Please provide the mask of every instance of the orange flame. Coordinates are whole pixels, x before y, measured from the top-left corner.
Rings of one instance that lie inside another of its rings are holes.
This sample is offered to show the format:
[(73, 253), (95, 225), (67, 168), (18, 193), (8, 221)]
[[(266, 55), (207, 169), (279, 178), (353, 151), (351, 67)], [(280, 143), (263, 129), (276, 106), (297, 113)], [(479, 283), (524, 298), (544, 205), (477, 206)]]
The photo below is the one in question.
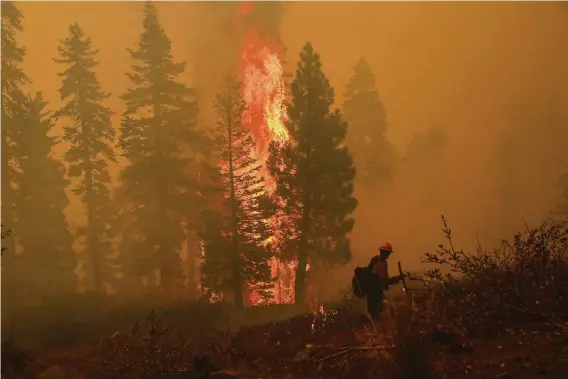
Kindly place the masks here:
[(285, 126), (286, 112), (284, 104), (285, 96), (285, 88), (283, 76), (283, 70), (277, 49), (260, 38), (256, 29), (252, 27), (247, 32), (241, 51), (242, 78), (243, 84), (243, 97), (247, 104), (247, 110), (243, 116), (246, 124), (250, 126), (251, 131), (256, 143), (255, 155), (260, 159), (265, 160), (270, 142), (275, 141), (287, 141), (289, 137)]
[[(243, 84), (243, 97), (247, 105), (247, 109), (243, 116), (244, 123), (249, 127), (256, 144), (255, 151), (251, 152), (263, 165), (263, 169), (259, 173), (267, 179), (266, 191), (274, 191), (274, 183), (266, 167), (266, 161), (268, 157), (268, 149), (271, 142), (284, 142), (290, 139), (285, 124), (287, 115), (285, 107), (285, 89), (284, 74), (281, 57), (283, 53), (282, 46), (276, 41), (272, 41), (266, 36), (261, 36), (260, 30), (255, 25), (246, 25), (240, 50), (239, 65), (241, 80)], [(295, 271), (295, 264), (273, 259), (271, 263), (272, 273), (277, 279), (273, 293), (274, 297), (270, 302), (289, 303), (293, 301), (293, 286)], [(274, 232), (268, 243), (275, 243), (278, 238), (277, 228), (278, 220), (268, 220)], [(253, 2), (246, 2), (240, 9), (239, 15), (244, 17), (253, 10)], [(255, 294), (250, 293), (250, 304), (258, 304), (260, 300)]]

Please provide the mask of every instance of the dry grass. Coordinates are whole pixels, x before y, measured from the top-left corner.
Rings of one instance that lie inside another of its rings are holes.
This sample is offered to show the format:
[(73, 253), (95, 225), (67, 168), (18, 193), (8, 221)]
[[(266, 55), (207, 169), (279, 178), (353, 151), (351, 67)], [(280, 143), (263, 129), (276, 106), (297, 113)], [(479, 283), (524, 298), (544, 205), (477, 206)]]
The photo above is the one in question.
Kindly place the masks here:
[[(225, 377), (242, 378), (305, 378), (356, 379), (377, 378), (404, 379), (504, 377), (527, 378), (543, 377), (560, 379), (568, 367), (568, 359), (566, 323), (566, 270), (567, 234), (566, 223), (547, 224), (519, 235), (511, 242), (492, 252), (478, 251), (471, 254), (455, 249), (451, 240), (451, 232), (444, 219), (444, 231), (450, 247), (440, 246), (436, 253), (426, 255), (426, 260), (441, 267), (450, 267), (445, 275), (443, 269), (429, 271), (428, 280), (418, 278), (426, 284), (420, 291), (413, 292), (415, 299), (412, 310), (402, 296), (393, 295), (381, 319), (376, 323), (366, 318), (350, 303), (326, 307), (327, 311), (294, 316), (278, 322), (252, 323), (236, 332), (224, 331), (200, 333), (193, 327), (191, 332), (166, 327), (155, 312), (129, 330), (119, 333), (109, 334), (98, 343), (72, 355), (68, 352), (35, 354), (35, 362), (28, 364), (28, 374), (34, 375), (54, 365), (65, 367), (68, 372), (75, 372), (77, 378), (116, 379)], [(6, 354), (17, 349), (7, 347), (3, 352), (3, 368), (18, 360)], [(2, 372), (5, 378), (23, 378), (22, 374)]]

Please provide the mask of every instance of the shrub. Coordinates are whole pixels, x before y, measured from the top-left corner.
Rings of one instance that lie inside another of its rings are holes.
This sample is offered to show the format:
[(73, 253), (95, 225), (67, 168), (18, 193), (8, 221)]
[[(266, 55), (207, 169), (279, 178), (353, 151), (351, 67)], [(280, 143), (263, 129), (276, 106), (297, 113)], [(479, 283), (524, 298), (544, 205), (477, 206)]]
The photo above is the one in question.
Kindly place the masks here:
[(455, 248), (452, 241), (452, 231), (442, 215), (443, 230), (449, 246), (441, 244), (435, 253), (427, 253), (423, 262), (437, 266), (426, 274), (429, 284), (433, 282), (440, 285), (431, 285), (422, 300), (429, 299), (430, 307), (438, 318), (469, 332), (489, 331), (493, 332), (518, 323), (539, 323), (565, 330), (568, 319), (568, 238), (568, 223), (561, 221), (546, 222), (535, 228), (527, 228), (525, 232), (516, 234), (512, 241), (503, 241), (499, 248), (488, 251), (478, 248), (475, 253), (468, 253)]

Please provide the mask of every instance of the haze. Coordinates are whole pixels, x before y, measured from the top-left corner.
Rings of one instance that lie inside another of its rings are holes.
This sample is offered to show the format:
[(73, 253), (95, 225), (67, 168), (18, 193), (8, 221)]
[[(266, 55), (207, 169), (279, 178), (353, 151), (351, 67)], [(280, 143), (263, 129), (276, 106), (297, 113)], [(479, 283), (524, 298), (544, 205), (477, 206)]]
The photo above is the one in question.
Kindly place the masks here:
[[(377, 85), (388, 115), (388, 135), (403, 156), (413, 137), (437, 124), (447, 132), (447, 145), (441, 152), (426, 159), (409, 160), (394, 181), (376, 189), (376, 201), (366, 204), (357, 211), (353, 235), (354, 263), (365, 262), (384, 239), (392, 241), (399, 259), (410, 269), (417, 267), (420, 255), (442, 242), (440, 215), (445, 214), (455, 232), (458, 244), (465, 248), (475, 247), (478, 237), (484, 246), (491, 247), (501, 238), (523, 228), (524, 223), (535, 224), (546, 218), (559, 196), (558, 179), (568, 159), (568, 9), (563, 3), (284, 3), (284, 16), (280, 27), (287, 54), (288, 71), (292, 72), (303, 44), (309, 40), (321, 55), (324, 69), (336, 91), (337, 106), (341, 106), (343, 90), (353, 72), (353, 66), (362, 56), (370, 63), (377, 78)], [(52, 109), (58, 108), (59, 66), (51, 59), (56, 56), (58, 40), (65, 37), (70, 23), (77, 21), (100, 51), (97, 73), (104, 89), (114, 94), (109, 103), (116, 113), (115, 124), (118, 128), (122, 104), (117, 96), (126, 90), (130, 62), (126, 48), (133, 46), (141, 30), (142, 2), (82, 2), (40, 3), (26, 2), (18, 4), (25, 17), (25, 30), (17, 39), (27, 50), (24, 69), (33, 81), (30, 90), (42, 90)], [(165, 30), (172, 40), (175, 59), (189, 61), (185, 80), (200, 90), (202, 119), (207, 119), (213, 93), (217, 91), (225, 60), (233, 53), (224, 48), (222, 25), (225, 15), (222, 10), (235, 5), (179, 2), (157, 4)], [(70, 222), (75, 226), (82, 222), (83, 211), (75, 199), (69, 209)], [(512, 151), (507, 165), (498, 155), (505, 145)], [(503, 174), (510, 178), (503, 187)]]

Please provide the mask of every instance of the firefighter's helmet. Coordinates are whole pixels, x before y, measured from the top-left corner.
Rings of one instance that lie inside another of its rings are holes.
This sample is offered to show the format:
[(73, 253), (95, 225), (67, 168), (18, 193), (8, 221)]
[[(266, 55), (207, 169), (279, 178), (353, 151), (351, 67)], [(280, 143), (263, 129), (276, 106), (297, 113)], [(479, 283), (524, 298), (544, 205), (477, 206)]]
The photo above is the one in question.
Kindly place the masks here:
[(386, 252), (391, 253), (393, 252), (393, 248), (391, 243), (387, 241), (386, 241), (379, 247), (379, 251), (383, 251)]

